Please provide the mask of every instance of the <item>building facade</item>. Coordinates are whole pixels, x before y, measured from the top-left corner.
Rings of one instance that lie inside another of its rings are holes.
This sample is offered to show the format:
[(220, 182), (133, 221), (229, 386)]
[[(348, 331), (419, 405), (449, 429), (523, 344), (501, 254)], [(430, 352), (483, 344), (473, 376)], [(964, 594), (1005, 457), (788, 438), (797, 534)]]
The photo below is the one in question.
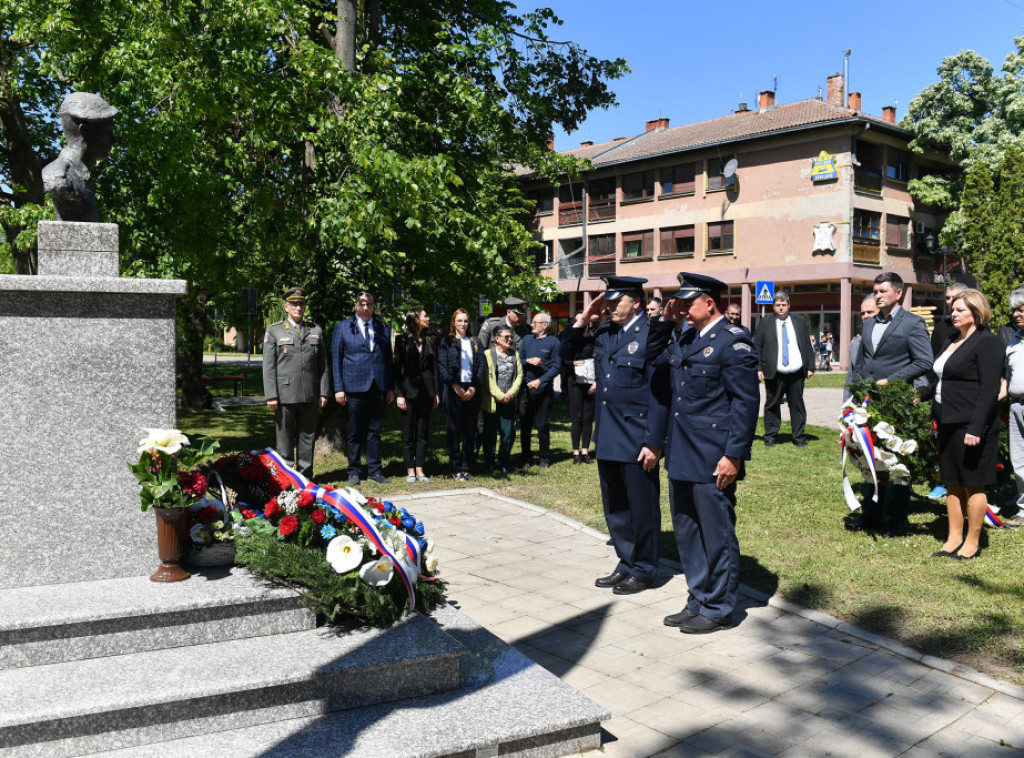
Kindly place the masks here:
[(772, 91), (761, 92), (757, 109), (741, 108), (727, 117), (671, 128), (667, 118), (648, 121), (644, 133), (599, 144), (586, 143), (567, 153), (591, 160), (592, 168), (579, 180), (556, 187), (521, 176), (525, 189), (537, 202), (532, 222), (543, 248), (537, 262), (567, 296), (567, 310), (573, 314), (604, 288), (600, 276), (611, 274), (647, 277), (648, 295), (671, 296), (677, 289), (676, 273), (683, 270), (711, 275), (729, 284), (729, 301), (741, 304), (744, 324), (754, 327), (761, 314), (755, 290), (759, 281), (789, 293), (794, 311), (806, 315), (815, 332), (832, 331), (840, 364), (847, 365), (849, 341), (859, 328), (859, 304), (880, 271), (895, 270), (907, 282), (905, 305), (942, 307), (942, 258), (933, 241), (945, 219), (941, 209), (916, 204), (908, 190), (909, 179), (957, 170), (943, 151), (933, 149), (921, 154), (909, 150), (910, 132), (896, 125), (895, 108), (886, 106), (880, 119), (860, 112), (861, 94), (851, 92), (844, 103), (843, 76), (838, 74), (828, 78), (828, 97), (776, 105)]

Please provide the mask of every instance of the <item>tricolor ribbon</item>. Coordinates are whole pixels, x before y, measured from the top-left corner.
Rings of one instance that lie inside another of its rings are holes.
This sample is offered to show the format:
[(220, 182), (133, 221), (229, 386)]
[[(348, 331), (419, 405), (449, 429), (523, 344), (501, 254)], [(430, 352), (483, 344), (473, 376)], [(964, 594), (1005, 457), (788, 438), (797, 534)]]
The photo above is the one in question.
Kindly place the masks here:
[[(854, 423), (851, 419), (855, 409), (851, 407), (843, 410), (842, 415), (843, 421), (858, 442), (858, 446), (864, 452), (874, 485), (873, 501), (878, 503), (878, 479), (875, 461), (875, 449), (867, 423), (860, 424)], [(854, 492), (846, 474), (846, 466), (848, 454), (846, 433), (842, 439), (842, 449), (843, 453), (842, 466), (843, 486), (845, 498), (851, 511), (861, 507), (861, 503)]]
[(267, 448), (264, 452), (296, 488), (310, 492), (316, 502), (326, 504), (342, 514), (358, 528), (372, 545), (395, 566), (397, 573), (407, 592), (407, 612), (415, 610), (415, 593), (414, 586), (418, 578), (421, 554), (419, 543), (403, 532), (399, 532), (404, 539), (406, 550), (404, 555), (395, 552), (384, 538), (379, 529), (365, 509), (355, 502), (354, 491), (327, 490), (306, 479), (303, 475), (287, 466), (273, 449)]

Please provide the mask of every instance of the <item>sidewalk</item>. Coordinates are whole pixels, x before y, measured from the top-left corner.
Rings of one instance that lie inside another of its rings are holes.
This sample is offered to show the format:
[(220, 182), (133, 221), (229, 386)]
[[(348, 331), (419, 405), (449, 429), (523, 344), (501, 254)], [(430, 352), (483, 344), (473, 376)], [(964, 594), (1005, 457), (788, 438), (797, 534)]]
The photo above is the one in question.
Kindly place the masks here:
[(947, 661), (930, 658), (821, 614), (744, 592), (733, 629), (704, 636), (687, 636), (662, 624), (662, 617), (681, 609), (685, 592), (684, 578), (664, 563), (656, 587), (635, 596), (618, 596), (593, 586), (594, 578), (608, 573), (616, 561), (606, 536), (558, 514), (479, 489), (395, 497), (424, 520), (436, 545), (442, 575), (449, 584), (448, 600), (491, 631), (614, 714), (605, 724), (603, 753), (609, 756), (914, 756), (1024, 756), (1024, 691)]

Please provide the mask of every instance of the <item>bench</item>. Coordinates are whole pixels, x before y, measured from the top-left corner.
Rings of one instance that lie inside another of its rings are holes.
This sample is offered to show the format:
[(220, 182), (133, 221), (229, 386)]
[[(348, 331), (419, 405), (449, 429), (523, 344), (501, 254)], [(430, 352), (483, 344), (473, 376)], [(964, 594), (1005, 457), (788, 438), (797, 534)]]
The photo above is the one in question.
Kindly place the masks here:
[(242, 375), (220, 376), (204, 376), (202, 377), (204, 384), (221, 384), (229, 382), (233, 383), (233, 396), (240, 396), (240, 388), (246, 377)]

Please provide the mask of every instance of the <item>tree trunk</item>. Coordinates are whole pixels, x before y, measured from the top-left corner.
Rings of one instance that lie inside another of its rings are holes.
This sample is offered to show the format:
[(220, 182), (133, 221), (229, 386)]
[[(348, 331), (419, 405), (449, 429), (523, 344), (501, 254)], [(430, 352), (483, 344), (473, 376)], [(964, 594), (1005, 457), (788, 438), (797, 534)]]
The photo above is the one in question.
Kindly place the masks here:
[(334, 37), (334, 53), (347, 71), (355, 71), (356, 32), (358, 19), (355, 0), (337, 0), (337, 28)]
[(179, 356), (181, 360), (182, 387), (181, 396), (182, 407), (191, 410), (201, 410), (208, 406), (210, 398), (203, 384), (203, 343), (206, 325), (206, 308), (210, 294), (205, 290), (198, 290), (193, 297), (183, 298), (180, 306), (179, 333)]

